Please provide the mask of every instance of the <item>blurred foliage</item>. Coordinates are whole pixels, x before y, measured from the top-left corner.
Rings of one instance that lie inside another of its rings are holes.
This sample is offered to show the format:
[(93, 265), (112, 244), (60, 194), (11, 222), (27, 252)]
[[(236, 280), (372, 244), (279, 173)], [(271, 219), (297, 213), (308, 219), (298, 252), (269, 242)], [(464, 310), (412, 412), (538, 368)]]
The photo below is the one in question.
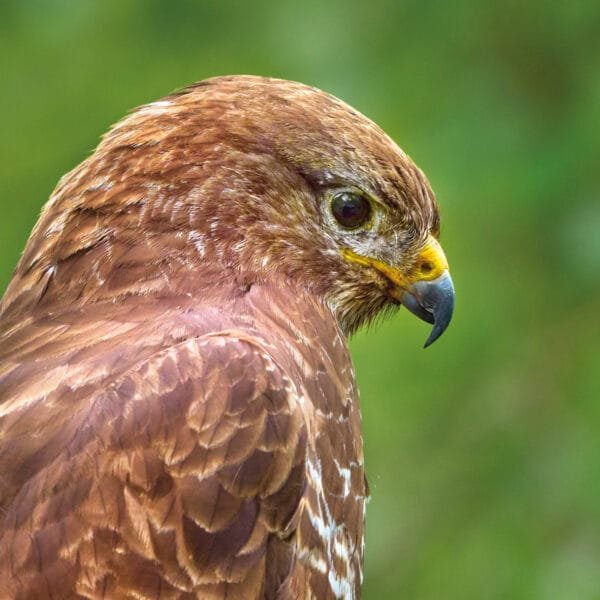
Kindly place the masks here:
[(368, 472), (373, 496), (369, 511), (364, 598), (589, 600), (600, 598), (600, 170), (600, 4), (595, 0), (565, 2), (392, 1), (288, 1), (159, 0), (4, 0), (0, 5), (0, 45), (2, 84), (0, 99), (0, 290), (5, 286), (38, 213), (59, 177), (91, 152), (100, 134), (129, 109), (198, 79), (225, 73), (267, 74), (310, 83), (338, 95), (381, 124), (426, 170), (442, 206), (443, 242), (450, 259), (457, 290), (457, 313), (449, 332), (427, 352), (419, 349), (427, 334), (425, 325), (403, 313), (351, 341), (362, 394)]

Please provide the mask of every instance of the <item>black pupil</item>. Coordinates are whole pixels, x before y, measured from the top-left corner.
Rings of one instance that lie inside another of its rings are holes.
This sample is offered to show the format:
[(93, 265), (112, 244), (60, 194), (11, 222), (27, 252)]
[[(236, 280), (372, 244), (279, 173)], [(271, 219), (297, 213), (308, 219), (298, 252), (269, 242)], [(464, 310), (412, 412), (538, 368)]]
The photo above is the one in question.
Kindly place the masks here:
[(344, 227), (350, 229), (354, 229), (366, 223), (370, 216), (370, 205), (367, 199), (362, 196), (363, 195), (347, 192), (342, 192), (333, 197), (331, 208), (335, 219)]

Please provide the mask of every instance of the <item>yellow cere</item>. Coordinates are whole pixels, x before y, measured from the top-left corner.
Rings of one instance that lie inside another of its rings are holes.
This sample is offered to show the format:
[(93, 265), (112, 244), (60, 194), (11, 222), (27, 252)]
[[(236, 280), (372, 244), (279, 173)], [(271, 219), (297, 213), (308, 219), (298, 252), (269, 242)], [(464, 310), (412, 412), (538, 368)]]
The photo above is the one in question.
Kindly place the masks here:
[(360, 255), (347, 248), (342, 249), (342, 254), (345, 259), (360, 265), (375, 268), (397, 286), (404, 289), (419, 281), (429, 281), (439, 278), (448, 268), (448, 263), (445, 254), (438, 241), (430, 234), (411, 270), (405, 273), (377, 259)]

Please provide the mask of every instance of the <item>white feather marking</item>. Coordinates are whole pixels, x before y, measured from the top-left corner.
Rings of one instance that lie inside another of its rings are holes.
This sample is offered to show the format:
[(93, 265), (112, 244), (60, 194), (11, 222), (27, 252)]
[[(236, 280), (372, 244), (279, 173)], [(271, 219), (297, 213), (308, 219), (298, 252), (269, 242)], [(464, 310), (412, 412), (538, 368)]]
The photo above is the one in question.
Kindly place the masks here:
[[(312, 525), (324, 542), (327, 555), (328, 575), (328, 581), (333, 594), (337, 598), (347, 600), (353, 600), (355, 575), (351, 559), (355, 551), (354, 545), (348, 537), (347, 531), (344, 525), (338, 525), (333, 518), (325, 497), (321, 465), (318, 458), (309, 457), (306, 462), (308, 479), (316, 493), (318, 500), (319, 513), (315, 515), (307, 503), (306, 508), (307, 514)], [(342, 560), (344, 573), (340, 574), (335, 569), (333, 556), (334, 552)], [(350, 473), (349, 469), (340, 468), (336, 460), (336, 465), (345, 482), (346, 472)]]
[(327, 566), (324, 560), (320, 557), (316, 556), (314, 552), (310, 552), (303, 548), (299, 548), (298, 553), (298, 558), (319, 572), (325, 574), (327, 570)]
[(347, 497), (350, 491), (350, 487), (351, 473), (350, 469), (346, 468), (342, 468), (336, 460), (336, 465), (338, 469), (339, 474), (343, 481), (343, 497)]
[(139, 111), (141, 113), (151, 115), (159, 115), (167, 112), (172, 105), (170, 101), (157, 101), (146, 105), (142, 107)]
[(200, 258), (204, 257), (206, 249), (204, 236), (197, 231), (190, 231), (188, 234), (188, 241), (193, 244)]

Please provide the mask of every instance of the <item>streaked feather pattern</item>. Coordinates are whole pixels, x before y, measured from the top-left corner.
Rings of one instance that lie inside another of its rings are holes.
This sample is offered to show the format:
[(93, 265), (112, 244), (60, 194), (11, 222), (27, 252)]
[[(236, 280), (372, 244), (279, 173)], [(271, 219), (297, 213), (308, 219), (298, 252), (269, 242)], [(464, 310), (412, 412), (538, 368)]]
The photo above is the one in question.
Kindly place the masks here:
[[(381, 129), (338, 99), (302, 84), (258, 77), (225, 77), (206, 81), (141, 108), (114, 126), (91, 156), (63, 178), (45, 206), (0, 305), (0, 599), (191, 599), (226, 600), (359, 599), (362, 574), (366, 488), (358, 395), (346, 341), (348, 335), (398, 302), (382, 272), (344, 260), (341, 250), (349, 245), (397, 269), (411, 269), (426, 238), (440, 231), (436, 202), (423, 174)], [(378, 202), (379, 229), (352, 232), (336, 226), (328, 215), (327, 193), (338, 188), (360, 189)]]
[[(222, 307), (197, 305), (188, 296), (93, 306), (89, 311), (66, 312), (17, 329), (3, 339), (2, 399), (0, 470), (3, 474), (0, 491), (4, 519), (0, 541), (0, 578), (9, 597), (96, 598), (250, 598), (349, 597), (345, 585), (357, 596), (362, 550), (364, 488), (359, 413), (350, 362), (343, 339), (325, 306), (318, 306), (292, 289), (253, 287), (245, 297), (233, 300), (235, 319)], [(45, 357), (35, 363), (35, 375), (25, 359), (33, 354)], [(293, 325), (282, 319), (293, 317)]]

